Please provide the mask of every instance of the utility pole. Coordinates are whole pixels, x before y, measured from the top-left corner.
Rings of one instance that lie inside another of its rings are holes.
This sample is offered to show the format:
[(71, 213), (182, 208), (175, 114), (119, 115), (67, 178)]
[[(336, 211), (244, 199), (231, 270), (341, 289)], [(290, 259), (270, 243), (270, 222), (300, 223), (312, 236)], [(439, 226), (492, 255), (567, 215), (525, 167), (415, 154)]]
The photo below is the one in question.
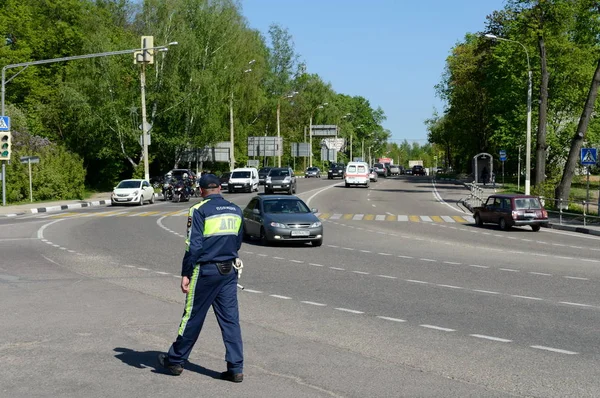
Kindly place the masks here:
[(233, 99), (234, 95), (233, 90), (231, 91), (229, 107), (230, 113), (230, 146), (231, 144), (230, 151), (230, 161), (229, 163), (230, 171), (233, 171), (235, 167), (234, 143), (234, 126), (233, 103)]
[(148, 151), (149, 141), (148, 124), (146, 118), (146, 105), (145, 90), (146, 84), (145, 65), (154, 63), (153, 36), (142, 36), (141, 41), (141, 45), (142, 51), (134, 53), (135, 59), (135, 63), (141, 65), (140, 79), (141, 91), (142, 128), (142, 140), (143, 154), (142, 154), (144, 165), (144, 179), (148, 181), (150, 180), (149, 171), (149, 156)]

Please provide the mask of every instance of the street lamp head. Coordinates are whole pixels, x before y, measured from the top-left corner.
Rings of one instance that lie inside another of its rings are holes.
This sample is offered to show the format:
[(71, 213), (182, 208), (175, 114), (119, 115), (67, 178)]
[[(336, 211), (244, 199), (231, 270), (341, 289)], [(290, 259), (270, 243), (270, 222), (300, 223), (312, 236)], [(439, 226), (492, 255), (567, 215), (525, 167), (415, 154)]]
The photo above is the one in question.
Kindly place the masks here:
[(329, 104), (326, 102), (321, 105), (326, 106)]
[(169, 47), (171, 45), (178, 45), (178, 42), (175, 41), (173, 42), (168, 43)]
[(491, 39), (497, 39), (499, 38), (495, 35), (488, 33), (489, 34), (485, 34), (484, 37)]
[(250, 65), (256, 62), (256, 60), (254, 59), (248, 62), (249, 66)]
[(244, 69), (244, 73), (248, 73), (252, 71), (252, 69), (250, 68), (245, 70)]

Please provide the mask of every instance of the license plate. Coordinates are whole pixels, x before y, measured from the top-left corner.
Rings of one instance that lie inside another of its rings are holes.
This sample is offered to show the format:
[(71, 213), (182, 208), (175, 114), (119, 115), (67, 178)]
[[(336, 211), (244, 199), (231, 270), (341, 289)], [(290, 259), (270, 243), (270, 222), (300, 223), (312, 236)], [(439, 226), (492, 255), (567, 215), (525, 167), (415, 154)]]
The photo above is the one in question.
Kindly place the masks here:
[(309, 236), (310, 232), (308, 231), (291, 231), (291, 236)]
[(273, 188), (279, 188), (282, 186), (278, 185), (273, 185)]
[(235, 185), (234, 188), (240, 188), (243, 186), (239, 185)]
[(524, 216), (526, 218), (536, 218), (536, 214), (534, 213), (525, 213)]

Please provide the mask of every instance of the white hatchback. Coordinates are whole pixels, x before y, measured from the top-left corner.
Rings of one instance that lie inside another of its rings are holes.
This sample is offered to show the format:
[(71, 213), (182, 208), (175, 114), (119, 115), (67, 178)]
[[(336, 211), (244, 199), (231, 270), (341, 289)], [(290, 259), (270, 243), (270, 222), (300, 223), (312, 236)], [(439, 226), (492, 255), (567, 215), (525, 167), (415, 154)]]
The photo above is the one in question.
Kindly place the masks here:
[(115, 188), (111, 196), (111, 203), (113, 206), (121, 204), (133, 204), (142, 205), (147, 201), (154, 204), (155, 196), (154, 188), (150, 185), (148, 181), (140, 179), (130, 179), (121, 181)]

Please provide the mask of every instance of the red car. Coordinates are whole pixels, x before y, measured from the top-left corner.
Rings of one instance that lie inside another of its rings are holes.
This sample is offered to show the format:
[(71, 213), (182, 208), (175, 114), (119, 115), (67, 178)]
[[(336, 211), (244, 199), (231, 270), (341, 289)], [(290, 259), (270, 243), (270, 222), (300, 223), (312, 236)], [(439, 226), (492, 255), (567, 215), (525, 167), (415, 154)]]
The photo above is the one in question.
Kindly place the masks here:
[(483, 226), (484, 223), (490, 223), (497, 224), (503, 231), (514, 226), (530, 226), (535, 233), (540, 230), (541, 226), (547, 226), (548, 222), (548, 214), (537, 196), (517, 194), (497, 194), (489, 196), (484, 205), (473, 208), (475, 222), (477, 226)]

